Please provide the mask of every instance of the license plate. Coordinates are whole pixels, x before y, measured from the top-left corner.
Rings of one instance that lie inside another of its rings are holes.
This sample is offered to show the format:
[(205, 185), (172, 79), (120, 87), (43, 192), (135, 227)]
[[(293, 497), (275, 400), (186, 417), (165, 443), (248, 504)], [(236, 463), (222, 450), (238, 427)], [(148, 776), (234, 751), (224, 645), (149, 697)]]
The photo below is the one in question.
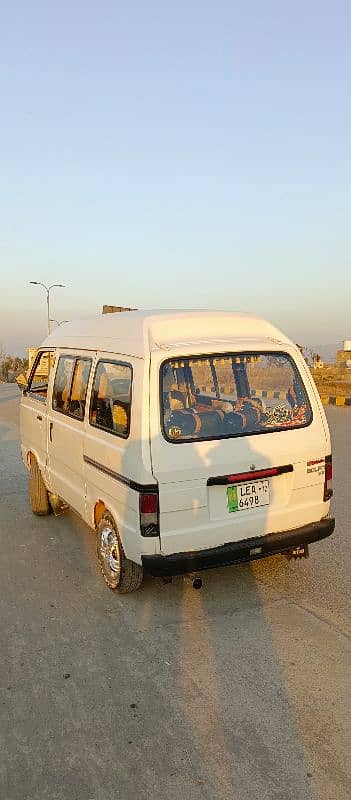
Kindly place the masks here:
[(260, 480), (252, 482), (229, 486), (227, 488), (227, 503), (228, 511), (231, 512), (254, 509), (269, 504), (270, 500), (269, 480)]

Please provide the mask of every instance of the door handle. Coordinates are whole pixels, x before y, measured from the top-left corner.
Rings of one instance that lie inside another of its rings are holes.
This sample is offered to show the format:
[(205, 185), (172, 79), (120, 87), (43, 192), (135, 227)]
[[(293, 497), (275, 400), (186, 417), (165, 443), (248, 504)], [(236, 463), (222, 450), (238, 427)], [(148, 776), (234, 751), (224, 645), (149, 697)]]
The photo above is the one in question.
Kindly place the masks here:
[(37, 420), (42, 421), (42, 416), (38, 415), (37, 416)]
[(49, 437), (51, 443), (52, 441), (52, 436), (53, 422), (50, 422), (49, 425)]

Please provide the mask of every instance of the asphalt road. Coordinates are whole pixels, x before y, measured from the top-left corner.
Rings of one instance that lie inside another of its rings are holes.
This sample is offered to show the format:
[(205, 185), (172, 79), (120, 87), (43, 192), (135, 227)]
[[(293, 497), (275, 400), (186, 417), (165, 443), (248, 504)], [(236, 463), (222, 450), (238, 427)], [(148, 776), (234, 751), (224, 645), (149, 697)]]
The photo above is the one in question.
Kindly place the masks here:
[(351, 474), (351, 408), (329, 408), (328, 413), (334, 444), (336, 532), (332, 538), (312, 546), (309, 561), (288, 562), (282, 557), (205, 573), (202, 591), (193, 590), (190, 579), (178, 578), (170, 585), (148, 578), (140, 591), (130, 596), (116, 596), (105, 587), (96, 564), (94, 534), (71, 512), (62, 517), (36, 518), (30, 513), (27, 500), (27, 476), (20, 460), (18, 438), (18, 387), (0, 385), (0, 525), (1, 539), (0, 590), (1, 613), (0, 622), (0, 800), (237, 800), (351, 800), (350, 586)]

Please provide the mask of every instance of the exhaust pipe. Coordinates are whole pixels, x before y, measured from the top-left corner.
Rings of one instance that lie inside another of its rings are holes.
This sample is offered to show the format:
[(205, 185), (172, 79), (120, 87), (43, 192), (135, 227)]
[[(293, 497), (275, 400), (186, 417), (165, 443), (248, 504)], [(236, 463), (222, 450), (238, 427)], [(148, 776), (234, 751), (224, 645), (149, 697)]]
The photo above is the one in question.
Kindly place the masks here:
[(198, 576), (196, 576), (193, 580), (193, 581), (192, 585), (195, 590), (198, 590), (202, 588), (202, 578)]
[[(185, 579), (189, 579), (189, 577), (192, 582), (192, 586), (194, 590), (199, 590), (202, 588), (203, 582), (201, 577), (196, 575), (193, 579), (191, 576), (192, 575), (188, 576), (184, 576)], [(173, 580), (172, 576), (163, 576), (162, 579), (163, 584), (171, 584)]]

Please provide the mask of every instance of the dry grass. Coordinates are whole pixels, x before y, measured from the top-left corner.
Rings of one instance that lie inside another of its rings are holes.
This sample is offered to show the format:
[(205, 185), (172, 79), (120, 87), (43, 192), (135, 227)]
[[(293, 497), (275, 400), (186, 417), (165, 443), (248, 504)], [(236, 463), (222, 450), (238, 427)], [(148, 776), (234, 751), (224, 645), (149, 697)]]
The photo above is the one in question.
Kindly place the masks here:
[(337, 366), (327, 366), (320, 369), (312, 370), (311, 371), (319, 392), (320, 396), (351, 396), (351, 370), (341, 368)]

